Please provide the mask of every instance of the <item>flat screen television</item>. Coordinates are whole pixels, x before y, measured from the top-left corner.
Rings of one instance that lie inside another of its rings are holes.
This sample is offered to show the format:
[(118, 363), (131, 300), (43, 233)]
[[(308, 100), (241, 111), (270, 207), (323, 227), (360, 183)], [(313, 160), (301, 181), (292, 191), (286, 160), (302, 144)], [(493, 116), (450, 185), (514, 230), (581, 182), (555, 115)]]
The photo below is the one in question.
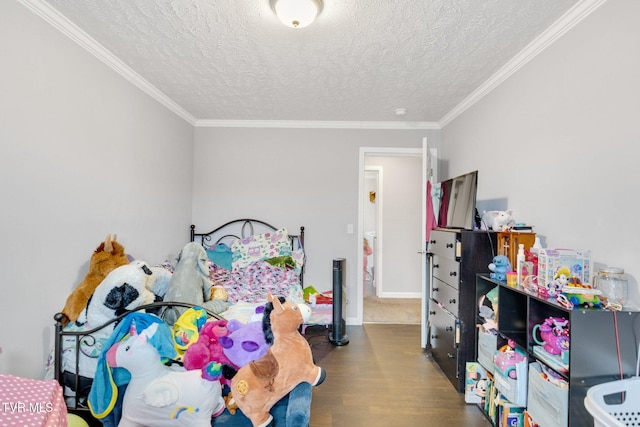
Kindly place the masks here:
[(477, 179), (478, 171), (473, 171), (441, 182), (440, 186), (441, 190), (440, 206), (437, 224), (439, 228), (473, 229), (477, 228), (476, 213), (476, 205)]

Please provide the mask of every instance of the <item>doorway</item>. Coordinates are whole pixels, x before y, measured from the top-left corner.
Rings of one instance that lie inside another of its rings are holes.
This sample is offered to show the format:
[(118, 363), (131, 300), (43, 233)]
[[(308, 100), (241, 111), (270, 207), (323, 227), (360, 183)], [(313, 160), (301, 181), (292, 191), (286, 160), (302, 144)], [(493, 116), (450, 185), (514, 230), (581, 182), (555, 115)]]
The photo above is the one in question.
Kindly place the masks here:
[(365, 186), (363, 194), (363, 245), (363, 276), (364, 296), (378, 296), (380, 272), (382, 271), (381, 259), (379, 258), (378, 242), (382, 240), (380, 225), (382, 221), (382, 203), (383, 197), (382, 193), (383, 169), (381, 166), (366, 166), (365, 171)]
[[(410, 148), (370, 148), (362, 147), (360, 154), (360, 168), (358, 236), (357, 314), (356, 323), (362, 324), (364, 316), (364, 300), (367, 271), (372, 272), (375, 283), (373, 290), (378, 297), (388, 299), (420, 299), (422, 295), (422, 257), (418, 254), (424, 244), (421, 221), (422, 211), (422, 149)], [(365, 213), (370, 203), (370, 191), (366, 184), (371, 175), (366, 173), (368, 168), (378, 171), (378, 185), (375, 196), (376, 216), (377, 225), (373, 227), (369, 222), (365, 223)], [(373, 269), (369, 269), (369, 262), (365, 266), (364, 249), (365, 237), (375, 231), (374, 247), (376, 255), (373, 259)], [(384, 172), (384, 180), (379, 179)], [(411, 219), (406, 218), (407, 213)]]

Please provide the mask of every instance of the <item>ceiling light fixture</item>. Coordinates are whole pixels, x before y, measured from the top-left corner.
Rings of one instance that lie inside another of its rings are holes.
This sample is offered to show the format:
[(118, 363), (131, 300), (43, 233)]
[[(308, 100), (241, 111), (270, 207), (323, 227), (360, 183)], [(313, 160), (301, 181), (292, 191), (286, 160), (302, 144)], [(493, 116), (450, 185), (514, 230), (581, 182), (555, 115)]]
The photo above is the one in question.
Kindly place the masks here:
[(307, 26), (313, 22), (322, 9), (322, 0), (270, 0), (271, 7), (281, 22), (290, 27), (295, 28), (302, 28)]

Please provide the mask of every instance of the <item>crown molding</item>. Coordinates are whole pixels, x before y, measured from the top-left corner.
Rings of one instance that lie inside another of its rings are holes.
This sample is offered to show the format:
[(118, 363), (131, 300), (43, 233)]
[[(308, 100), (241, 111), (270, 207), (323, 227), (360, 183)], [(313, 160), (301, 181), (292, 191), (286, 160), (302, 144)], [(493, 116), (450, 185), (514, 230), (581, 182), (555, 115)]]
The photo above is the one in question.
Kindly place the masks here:
[(545, 31), (528, 45), (505, 65), (466, 98), (443, 117), (438, 123), (441, 129), (472, 106), (526, 64), (599, 7), (608, 0), (582, 0), (569, 10)]
[(384, 122), (362, 121), (299, 121), (277, 120), (196, 120), (195, 127), (223, 127), (246, 128), (293, 128), (316, 129), (378, 129), (401, 130), (413, 130), (440, 129), (438, 123), (430, 122)]
[(50, 24), (129, 81), (187, 122), (196, 127), (235, 127), (258, 128), (355, 129), (385, 129), (400, 130), (417, 129), (421, 130), (430, 129), (438, 130), (443, 128), (493, 90), (532, 59), (608, 0), (583, 0), (579, 2), (484, 83), (450, 111), (438, 122), (374, 122), (340, 121), (218, 120), (199, 120), (146, 80), (99, 43), (74, 24), (43, 0), (17, 0), (23, 5)]
[(23, 5), (89, 52), (143, 91), (190, 124), (195, 125), (196, 120), (193, 116), (128, 66), (107, 49), (44, 1), (40, 0), (17, 0)]

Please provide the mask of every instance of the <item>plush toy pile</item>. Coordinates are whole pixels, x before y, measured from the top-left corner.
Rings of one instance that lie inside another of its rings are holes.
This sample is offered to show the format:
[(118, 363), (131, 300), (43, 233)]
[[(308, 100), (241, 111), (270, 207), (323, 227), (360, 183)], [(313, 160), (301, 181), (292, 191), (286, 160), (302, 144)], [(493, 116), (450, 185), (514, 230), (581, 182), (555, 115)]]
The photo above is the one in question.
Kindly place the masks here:
[(251, 421), (254, 427), (268, 426), (273, 418), (269, 412), (273, 405), (292, 390), (297, 385), (302, 382), (307, 382), (312, 385), (318, 385), (324, 381), (325, 371), (314, 364), (311, 350), (307, 341), (298, 331), (298, 327), (304, 322), (304, 316), (310, 315), (310, 308), (303, 304), (296, 304), (269, 295), (263, 320), (266, 341), (273, 343), (264, 356), (240, 369), (232, 379), (231, 393), (237, 406)]
[[(208, 320), (198, 328), (196, 338), (177, 339), (176, 326), (182, 324), (183, 318), (189, 314), (189, 308), (178, 320), (174, 325), (174, 339), (178, 345), (179, 341), (187, 341), (184, 346), (177, 345), (178, 350), (184, 347), (184, 354), (181, 359), (186, 370), (201, 370), (205, 376), (207, 367), (212, 362), (227, 366), (234, 371), (261, 357), (266, 353), (269, 346), (266, 341), (261, 320), (245, 324), (238, 320)], [(230, 379), (221, 378), (221, 384), (231, 385)]]
[(211, 362), (215, 362), (224, 365), (233, 365), (224, 352), (219, 340), (222, 337), (228, 336), (230, 332), (227, 326), (227, 320), (212, 320), (205, 323), (200, 329), (198, 339), (187, 348), (183, 358), (183, 364), (186, 370), (202, 369)]

